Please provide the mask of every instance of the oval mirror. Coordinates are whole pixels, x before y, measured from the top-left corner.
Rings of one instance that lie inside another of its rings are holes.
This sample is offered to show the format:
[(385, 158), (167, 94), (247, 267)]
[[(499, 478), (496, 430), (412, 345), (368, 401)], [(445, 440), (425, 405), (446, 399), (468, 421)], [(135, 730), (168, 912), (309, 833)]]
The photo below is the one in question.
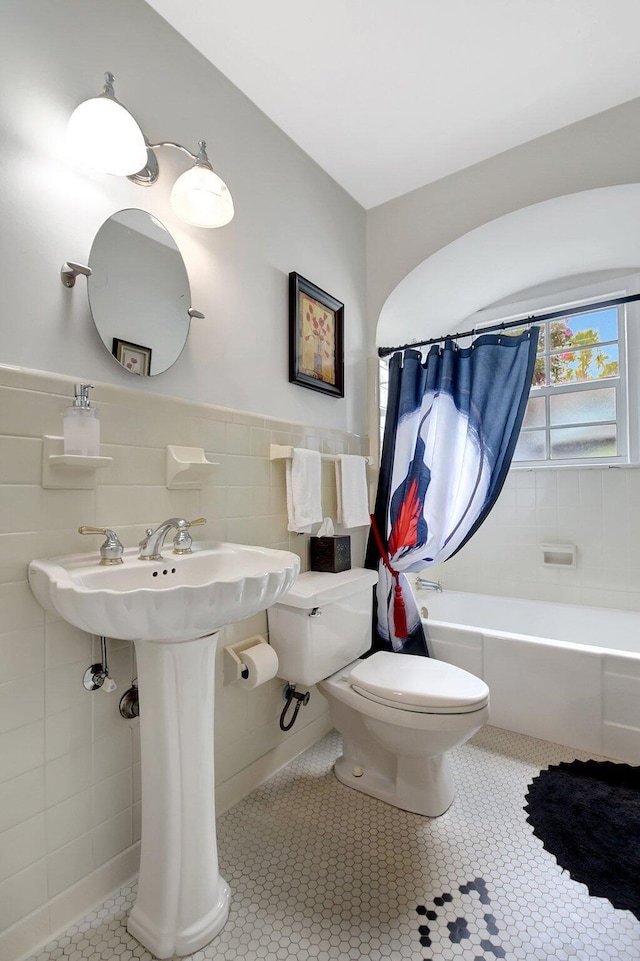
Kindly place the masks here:
[(152, 376), (163, 372), (174, 363), (184, 348), (190, 327), (190, 289), (185, 265), (177, 245), (164, 225), (146, 211), (133, 208), (118, 211), (102, 225), (96, 235), (90, 252), (89, 263), (92, 272), (88, 280), (89, 304), (94, 323), (105, 346), (123, 368), (137, 375)]

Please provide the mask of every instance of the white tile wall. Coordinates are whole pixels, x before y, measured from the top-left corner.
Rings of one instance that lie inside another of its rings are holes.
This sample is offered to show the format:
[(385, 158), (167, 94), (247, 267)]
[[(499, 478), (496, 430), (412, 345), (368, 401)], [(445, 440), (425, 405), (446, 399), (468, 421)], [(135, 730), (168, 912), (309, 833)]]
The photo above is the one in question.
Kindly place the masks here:
[[(98, 640), (43, 612), (32, 596), (25, 575), (30, 558), (98, 549), (100, 540), (77, 535), (79, 524), (115, 527), (125, 546), (137, 544), (145, 529), (169, 516), (208, 517), (208, 526), (198, 535), (294, 550), (307, 565), (308, 538), (288, 534), (283, 462), (269, 462), (270, 443), (310, 447), (330, 453), (365, 453), (362, 437), (101, 385), (91, 395), (100, 413), (103, 453), (113, 457), (112, 465), (99, 473), (96, 491), (44, 490), (41, 486), (42, 435), (61, 435), (62, 414), (73, 392), (71, 378), (0, 367), (0, 946), (37, 943), (124, 879), (115, 871), (135, 871), (136, 848), (130, 847), (140, 836), (140, 787), (138, 721), (123, 721), (118, 712), (118, 700), (136, 673), (131, 644), (109, 640), (109, 666), (119, 690), (111, 695), (85, 692), (81, 675), (99, 656)], [(278, 728), (282, 683), (277, 680), (250, 692), (223, 685), (222, 646), (268, 629), (264, 613), (226, 630), (219, 651), (216, 703), (216, 776), (222, 790), (259, 761), (282, 757), (283, 740), (318, 722), (324, 713), (322, 698), (313, 697), (289, 736)], [(202, 446), (210, 459), (219, 462), (211, 485), (199, 491), (167, 491), (164, 478), (166, 444)], [(323, 511), (335, 518), (336, 502), (333, 466), (323, 470)], [(364, 556), (364, 530), (351, 531), (354, 564)]]
[[(537, 470), (513, 470), (509, 475), (494, 509), (473, 539), (451, 560), (432, 571), (450, 589), (624, 609), (640, 610), (640, 469), (582, 469), (564, 468)], [(542, 566), (542, 547), (544, 543), (574, 543), (577, 547), (577, 567), (572, 569)]]

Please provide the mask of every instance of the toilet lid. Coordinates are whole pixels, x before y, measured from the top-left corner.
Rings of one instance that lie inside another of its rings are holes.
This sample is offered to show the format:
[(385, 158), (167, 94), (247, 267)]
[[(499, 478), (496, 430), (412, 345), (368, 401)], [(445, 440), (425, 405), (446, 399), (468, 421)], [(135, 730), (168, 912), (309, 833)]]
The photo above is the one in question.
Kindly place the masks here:
[(401, 655), (389, 652), (379, 652), (357, 663), (349, 675), (349, 682), (352, 688), (365, 697), (403, 709), (431, 713), (465, 713), (480, 709), (488, 703), (489, 689), (483, 680), (456, 666), (433, 658), (416, 655)]

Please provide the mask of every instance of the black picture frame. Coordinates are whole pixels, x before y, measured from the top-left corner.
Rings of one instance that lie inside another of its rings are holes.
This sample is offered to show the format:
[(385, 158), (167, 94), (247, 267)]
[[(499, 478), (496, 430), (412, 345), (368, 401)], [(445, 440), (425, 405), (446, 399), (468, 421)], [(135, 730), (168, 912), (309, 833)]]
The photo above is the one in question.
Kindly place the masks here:
[(151, 364), (152, 348), (136, 344), (114, 337), (112, 345), (112, 353), (115, 358), (125, 369), (134, 374), (142, 376), (151, 376)]
[(344, 397), (344, 304), (296, 272), (290, 272), (289, 277), (289, 382), (336, 397)]

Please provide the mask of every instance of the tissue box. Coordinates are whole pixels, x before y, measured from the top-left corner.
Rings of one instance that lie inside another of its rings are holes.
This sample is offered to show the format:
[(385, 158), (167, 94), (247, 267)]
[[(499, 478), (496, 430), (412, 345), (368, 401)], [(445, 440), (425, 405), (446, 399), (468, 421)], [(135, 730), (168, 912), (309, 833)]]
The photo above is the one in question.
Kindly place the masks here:
[(335, 535), (310, 537), (310, 570), (321, 572), (331, 572), (335, 573), (351, 569), (350, 535)]

